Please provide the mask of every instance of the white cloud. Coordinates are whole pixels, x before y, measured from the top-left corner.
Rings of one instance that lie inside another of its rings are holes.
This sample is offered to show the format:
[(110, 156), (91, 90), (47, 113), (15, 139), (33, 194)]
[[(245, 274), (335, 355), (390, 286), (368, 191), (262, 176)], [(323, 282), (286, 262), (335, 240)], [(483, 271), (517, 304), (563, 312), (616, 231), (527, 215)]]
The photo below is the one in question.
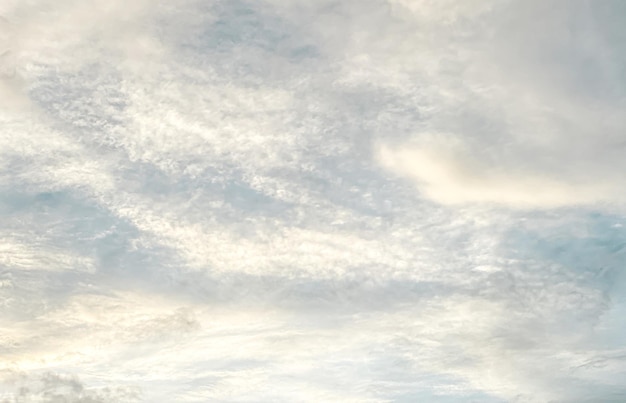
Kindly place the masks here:
[[(0, 248), (0, 265), (14, 268), (22, 270), (78, 270), (93, 271), (95, 268), (93, 262), (89, 259), (64, 253), (64, 251), (46, 247), (50, 240), (42, 239), (35, 239), (25, 240), (4, 234), (0, 234), (0, 238), (2, 241)], [(24, 235), (29, 238), (33, 238), (37, 236), (33, 233)]]
[(616, 70), (624, 63), (623, 50), (609, 10), (620, 7), (617, 3), (595, 8), (584, 2), (569, 4), (555, 2), (551, 8), (538, 2), (503, 2), (465, 12), (461, 9), (448, 11), (445, 5), (414, 9), (417, 21), (428, 20), (430, 29), (438, 34), (425, 38), (416, 34), (407, 38), (425, 58), (419, 63), (408, 64), (388, 58), (376, 58), (401, 70), (412, 82), (411, 90), (415, 90), (424, 117), (415, 128), (408, 141), (380, 141), (381, 164), (396, 173), (416, 180), (418, 187), (425, 196), (444, 203), (496, 203), (512, 207), (548, 207), (622, 203), (623, 177), (617, 173), (622, 165), (620, 154), (626, 122), (619, 111), (623, 108), (624, 80)]
[(0, 100), (0, 165), (0, 399), (62, 399), (76, 401), (614, 401), (623, 401), (624, 347), (622, 338), (625, 280), (621, 272), (626, 236), (622, 217), (623, 68), (618, 3), (561, 2), (418, 1), (283, 1), (85, 2), (4, 2), (0, 7), (0, 51), (8, 49), (1, 63), (0, 87), (11, 87)]
[(616, 184), (599, 181), (576, 181), (576, 178), (564, 178), (544, 172), (523, 171), (507, 171), (506, 167), (491, 166), (475, 159), (467, 152), (430, 146), (418, 149), (407, 145), (395, 150), (384, 145), (379, 152), (382, 165), (394, 172), (408, 177), (417, 181), (419, 189), (423, 190), (424, 195), (438, 202), (449, 204), (478, 203), (495, 203), (513, 207), (550, 208), (573, 205), (581, 205), (622, 200)]

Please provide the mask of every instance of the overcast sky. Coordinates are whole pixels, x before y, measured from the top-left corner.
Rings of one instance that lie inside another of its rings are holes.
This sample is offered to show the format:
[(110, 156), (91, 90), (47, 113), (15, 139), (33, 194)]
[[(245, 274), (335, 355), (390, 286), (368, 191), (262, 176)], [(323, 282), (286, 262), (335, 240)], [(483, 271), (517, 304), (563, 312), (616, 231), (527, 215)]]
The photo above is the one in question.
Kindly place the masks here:
[(525, 402), (626, 402), (626, 2), (617, 0), (0, 0), (0, 403), (8, 402)]

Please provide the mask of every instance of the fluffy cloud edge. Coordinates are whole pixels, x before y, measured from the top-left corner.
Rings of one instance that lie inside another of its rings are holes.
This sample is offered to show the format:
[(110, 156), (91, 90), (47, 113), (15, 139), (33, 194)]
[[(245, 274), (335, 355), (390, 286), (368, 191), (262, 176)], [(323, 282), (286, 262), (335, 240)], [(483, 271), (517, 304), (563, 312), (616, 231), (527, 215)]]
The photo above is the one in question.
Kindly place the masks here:
[(422, 146), (407, 144), (400, 146), (382, 144), (378, 146), (376, 158), (381, 167), (394, 174), (413, 180), (424, 196), (436, 202), (447, 205), (486, 203), (521, 209), (526, 208), (555, 208), (573, 206), (581, 206), (617, 202), (621, 200), (615, 191), (616, 185), (608, 181), (599, 180), (594, 183), (556, 176), (541, 172), (531, 172), (490, 165), (475, 158), (460, 147), (431, 145)]

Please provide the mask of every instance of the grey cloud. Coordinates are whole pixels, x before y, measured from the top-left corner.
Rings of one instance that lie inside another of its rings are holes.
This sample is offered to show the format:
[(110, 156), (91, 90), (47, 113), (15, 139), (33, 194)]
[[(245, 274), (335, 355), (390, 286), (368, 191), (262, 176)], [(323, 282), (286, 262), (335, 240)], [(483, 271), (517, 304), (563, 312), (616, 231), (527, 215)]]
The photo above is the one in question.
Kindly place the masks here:
[(13, 392), (2, 392), (7, 402), (22, 402), (39, 401), (49, 403), (92, 403), (135, 402), (140, 401), (140, 391), (135, 387), (115, 387), (89, 388), (76, 377), (68, 374), (49, 372), (41, 374), (31, 374), (12, 372), (2, 374), (2, 381), (12, 386)]

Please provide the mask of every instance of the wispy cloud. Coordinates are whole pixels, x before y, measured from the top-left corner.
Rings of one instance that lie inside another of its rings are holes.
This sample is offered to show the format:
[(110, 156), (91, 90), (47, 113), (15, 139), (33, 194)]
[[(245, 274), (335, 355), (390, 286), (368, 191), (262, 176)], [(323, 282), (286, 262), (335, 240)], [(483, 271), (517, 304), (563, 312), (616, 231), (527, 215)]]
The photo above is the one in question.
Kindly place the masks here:
[(623, 342), (626, 282), (624, 275), (623, 163), (624, 33), (621, 2), (454, 1), (209, 1), (151, 2), (41, 1), (0, 4), (0, 393), (0, 400), (101, 402), (240, 401), (414, 401), (547, 402), (624, 401), (625, 347)]

